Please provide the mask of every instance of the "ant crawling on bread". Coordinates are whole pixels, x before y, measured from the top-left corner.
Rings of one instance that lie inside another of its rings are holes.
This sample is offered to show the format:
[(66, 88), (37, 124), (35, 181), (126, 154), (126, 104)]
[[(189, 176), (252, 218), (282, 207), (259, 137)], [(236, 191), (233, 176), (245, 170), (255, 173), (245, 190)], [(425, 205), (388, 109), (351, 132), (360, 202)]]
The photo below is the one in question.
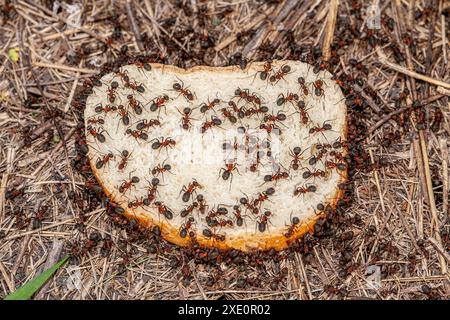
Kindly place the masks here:
[(307, 193), (313, 193), (317, 191), (317, 187), (315, 185), (309, 184), (309, 185), (301, 187), (295, 187), (293, 194), (295, 196), (303, 195)]
[(111, 103), (114, 103), (116, 98), (116, 91), (119, 86), (119, 83), (116, 81), (112, 81), (110, 86), (107, 90), (108, 101)]
[(207, 121), (202, 124), (201, 127), (200, 132), (203, 133), (204, 133), (209, 129), (215, 126), (219, 126), (223, 123), (222, 122), (218, 117), (212, 116), (211, 117), (211, 121)]
[(274, 75), (270, 76), (269, 80), (272, 85), (276, 85), (282, 78), (284, 81), (284, 77), (291, 72), (291, 67), (288, 65), (286, 64), (280, 67), (280, 68)]
[(286, 238), (290, 238), (295, 232), (297, 228), (299, 223), (300, 223), (300, 219), (298, 217), (294, 217), (291, 219), (291, 223), (288, 229), (284, 235)]
[(125, 133), (133, 137), (137, 140), (139, 138), (143, 140), (147, 140), (149, 135), (142, 130), (133, 130), (130, 128), (128, 128)]
[(128, 126), (130, 121), (129, 114), (128, 110), (122, 105), (119, 105), (118, 108), (118, 113), (122, 121), (123, 125)]
[(290, 150), (289, 155), (293, 158), (290, 163), (290, 168), (292, 168), (294, 170), (298, 170), (300, 166), (301, 155), (305, 150), (302, 152), (301, 153), (301, 148), (297, 146), (292, 150)]
[(121, 160), (118, 166), (119, 171), (120, 170), (124, 170), (126, 167), (131, 154), (127, 150), (123, 150), (121, 153)]
[(237, 168), (236, 159), (233, 159), (235, 160), (229, 163), (228, 164), (225, 160), (225, 168), (221, 168), (219, 172), (223, 180), (228, 180), (231, 176), (230, 184), (230, 188), (232, 182), (233, 176), (232, 172), (236, 170), (239, 174), (239, 170)]
[(191, 120), (194, 120), (190, 116), (192, 112), (192, 109), (188, 107), (183, 108), (183, 112), (181, 112), (177, 109), (178, 112), (182, 115), (181, 122), (181, 126), (184, 130), (188, 130), (192, 127)]
[(146, 181), (150, 184), (149, 185), (147, 188), (147, 198), (151, 204), (156, 198), (156, 194), (158, 191), (157, 189), (159, 185), (160, 181), (158, 178), (153, 178), (150, 182)]
[(184, 218), (185, 217), (190, 214), (199, 206), (198, 202), (194, 201), (191, 205), (189, 205), (183, 209), (182, 210), (180, 213), (180, 216)]
[(151, 172), (153, 176), (156, 176), (160, 174), (163, 176), (164, 179), (164, 174), (165, 172), (169, 172), (170, 174), (170, 171), (172, 168), (170, 164), (165, 164), (164, 161), (162, 165), (159, 164), (154, 167), (151, 171)]
[(103, 128), (99, 129), (93, 128), (92, 126), (88, 126), (87, 129), (88, 133), (91, 135), (101, 143), (103, 143), (107, 140), (106, 139), (103, 133), (105, 132), (107, 133)]
[(268, 210), (266, 210), (259, 218), (259, 219), (257, 222), (257, 227), (259, 231), (260, 232), (262, 233), (266, 231), (268, 223), (269, 223), (269, 217), (272, 216), (272, 212)]
[(137, 115), (141, 115), (142, 113), (142, 106), (140, 102), (137, 99), (136, 100), (132, 94), (129, 94), (128, 96), (127, 94), (128, 106), (132, 108)]
[(139, 130), (146, 130), (152, 127), (161, 125), (161, 122), (157, 119), (143, 119), (136, 125), (136, 129)]
[(156, 140), (157, 141), (153, 142), (152, 147), (153, 150), (157, 150), (159, 149), (171, 147), (171, 148), (176, 145), (176, 141), (170, 138), (166, 138), (162, 137), (159, 139), (156, 138), (152, 140)]
[(300, 99), (298, 95), (293, 93), (287, 92), (285, 96), (283, 93), (280, 93), (278, 97), (276, 102), (277, 106), (281, 106), (286, 103), (289, 102), (292, 104), (293, 104)]
[(135, 200), (128, 203), (128, 208), (133, 209), (138, 209), (136, 208), (146, 206), (150, 205), (150, 202), (148, 198), (142, 198), (142, 197), (139, 199), (135, 199)]
[(109, 163), (110, 160), (114, 158), (114, 156), (110, 151), (109, 153), (104, 155), (101, 157), (97, 158), (96, 164), (96, 168), (99, 169), (100, 169), (108, 163)]
[(204, 229), (202, 232), (203, 236), (210, 238), (216, 241), (222, 242), (226, 240), (225, 235), (221, 235), (214, 232), (209, 229)]
[(111, 112), (115, 112), (117, 110), (117, 106), (107, 105), (104, 108), (101, 103), (97, 105), (96, 104), (95, 111), (97, 113), (103, 113), (107, 114)]
[(180, 226), (179, 234), (181, 238), (185, 238), (188, 234), (189, 231), (191, 227), (194, 223), (195, 221), (194, 217), (189, 217), (187, 221)]
[(263, 66), (263, 70), (259, 71), (256, 72), (255, 77), (259, 74), (259, 78), (264, 81), (267, 80), (268, 76), (269, 76), (273, 69), (272, 62), (273, 61), (269, 60), (265, 62)]
[(129, 180), (124, 180), (120, 186), (119, 188), (119, 192), (123, 194), (128, 190), (135, 184), (136, 184), (140, 181), (139, 177), (135, 176), (134, 176)]
[(150, 111), (154, 112), (157, 110), (159, 110), (160, 111), (163, 106), (165, 109), (165, 103), (168, 102), (169, 98), (167, 94), (166, 96), (164, 93), (164, 95), (157, 97), (153, 100), (150, 106)]
[(157, 208), (158, 209), (158, 213), (163, 215), (169, 220), (173, 218), (173, 214), (171, 210), (170, 212), (170, 209), (160, 201), (158, 201), (154, 202), (154, 204)]
[(184, 82), (181, 79), (177, 78), (181, 83), (181, 84), (177, 82), (173, 84), (172, 88), (180, 94), (178, 95), (183, 95), (184, 98), (189, 102), (193, 101), (194, 97), (194, 96), (191, 91), (184, 86)]
[(190, 183), (189, 183), (187, 187), (185, 186), (183, 186), (181, 192), (180, 190), (180, 195), (183, 191), (183, 195), (182, 198), (183, 202), (188, 202), (190, 198), (194, 191), (198, 188), (202, 188), (202, 187), (195, 179)]
[(209, 110), (213, 110), (215, 106), (219, 104), (220, 103), (220, 99), (216, 98), (214, 100), (210, 102), (209, 99), (207, 103), (202, 103), (200, 106), (200, 111), (201, 113), (205, 113)]

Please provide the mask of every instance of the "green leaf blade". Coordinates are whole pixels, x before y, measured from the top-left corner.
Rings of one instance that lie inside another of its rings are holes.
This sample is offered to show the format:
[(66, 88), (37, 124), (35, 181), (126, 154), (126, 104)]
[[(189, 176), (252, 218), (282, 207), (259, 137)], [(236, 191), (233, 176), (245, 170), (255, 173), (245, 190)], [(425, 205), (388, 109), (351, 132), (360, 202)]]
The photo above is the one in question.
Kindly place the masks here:
[(61, 260), (57, 263), (19, 288), (14, 292), (6, 296), (4, 300), (29, 300), (51, 277), (56, 271), (66, 263), (70, 256), (67, 256)]

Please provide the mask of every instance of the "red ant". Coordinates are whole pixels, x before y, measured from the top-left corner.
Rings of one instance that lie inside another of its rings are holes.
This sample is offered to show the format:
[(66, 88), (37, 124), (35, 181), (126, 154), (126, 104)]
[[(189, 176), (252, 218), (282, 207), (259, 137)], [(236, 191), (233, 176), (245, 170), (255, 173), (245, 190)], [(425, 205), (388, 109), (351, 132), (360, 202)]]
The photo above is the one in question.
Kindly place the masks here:
[(280, 93), (278, 97), (276, 102), (277, 106), (281, 106), (287, 102), (294, 103), (294, 101), (298, 101), (299, 100), (299, 96), (296, 94), (287, 92), (286, 96), (282, 93)]
[(154, 204), (157, 208), (158, 209), (158, 213), (163, 215), (169, 220), (173, 218), (173, 213), (169, 210), (167, 206), (165, 206), (162, 202), (158, 201), (157, 200)]
[(302, 194), (305, 194), (309, 192), (313, 193), (316, 192), (317, 189), (316, 186), (313, 185), (309, 185), (305, 187), (296, 187), (294, 190), (294, 196), (298, 196)]
[(309, 115), (307, 112), (306, 106), (304, 101), (303, 100), (299, 100), (301, 101), (298, 101), (297, 106), (298, 107), (301, 119), (301, 123), (305, 125), (307, 125), (310, 120), (309, 119)]
[(288, 65), (283, 65), (276, 73), (269, 78), (270, 81), (273, 85), (277, 83), (279, 80), (284, 79), (284, 76), (288, 74), (291, 70), (291, 67)]
[(306, 180), (307, 180), (312, 177), (314, 178), (319, 177), (320, 177), (324, 178), (326, 175), (327, 174), (323, 171), (319, 169), (312, 171), (308, 170), (304, 172), (303, 171), (302, 177)]
[(161, 124), (159, 120), (155, 119), (151, 119), (147, 120), (148, 119), (143, 119), (137, 124), (136, 129), (139, 130), (146, 130), (152, 127), (156, 126), (160, 126)]
[(266, 201), (269, 197), (270, 196), (274, 194), (275, 190), (275, 189), (271, 187), (261, 193), (259, 193), (257, 199), (254, 200), (252, 205), (255, 207), (260, 206), (262, 202)]
[(112, 153), (111, 152), (100, 158), (101, 157), (99, 157), (96, 162), (96, 168), (99, 169), (100, 169), (105, 165), (114, 157)]
[(137, 115), (141, 115), (142, 114), (142, 110), (141, 103), (137, 100), (136, 100), (132, 94), (129, 94), (128, 96), (127, 94), (128, 104), (134, 110)]
[(200, 111), (201, 113), (205, 113), (209, 110), (212, 110), (216, 105), (220, 103), (220, 100), (216, 98), (211, 102), (210, 103), (208, 99), (208, 103), (202, 103), (200, 106)]
[(302, 90), (302, 92), (304, 96), (308, 96), (309, 95), (309, 91), (307, 87), (306, 82), (304, 77), (299, 77), (298, 80), (298, 82)]
[(237, 120), (235, 116), (228, 110), (225, 108), (224, 108), (220, 109), (220, 110), (225, 117), (232, 123), (233, 123), (233, 124), (237, 122)]
[(179, 110), (178, 112), (182, 115), (181, 123), (181, 127), (185, 130), (189, 130), (191, 126), (191, 122), (189, 122), (193, 119), (190, 116), (192, 112), (192, 109), (188, 107), (186, 107), (183, 109), (183, 113), (182, 114)]
[(317, 126), (309, 129), (309, 134), (320, 133), (318, 132), (323, 133), (325, 131), (332, 130), (332, 125), (324, 122), (322, 126), (322, 127)]
[(235, 163), (226, 163), (225, 161), (225, 168), (221, 168), (219, 174), (219, 175), (221, 174), (223, 180), (228, 180), (230, 177), (231, 175), (231, 182), (232, 180), (232, 171), (236, 170), (239, 174), (239, 172), (237, 168), (237, 164)]
[(196, 198), (197, 201), (199, 205), (198, 210), (201, 214), (205, 214), (208, 207), (206, 204), (206, 202), (203, 195), (202, 194), (198, 194)]
[(243, 197), (241, 198), (240, 198), (239, 202), (246, 207), (246, 209), (250, 210), (255, 215), (259, 213), (259, 209), (251, 202), (255, 202), (254, 201), (250, 201), (249, 202), (248, 197)]
[(193, 202), (192, 204), (183, 209), (182, 210), (180, 214), (181, 217), (185, 217), (191, 213), (192, 213), (194, 209), (198, 207), (198, 202)]
[(119, 105), (118, 108), (118, 113), (120, 116), (122, 120), (123, 125), (128, 126), (129, 124), (129, 119), (128, 112), (123, 105)]
[(273, 132), (278, 135), (282, 134), (281, 133), (281, 131), (279, 127), (278, 127), (274, 124), (268, 124), (262, 123), (259, 128), (264, 130), (269, 134), (271, 134)]
[(128, 81), (127, 83), (126, 81), (125, 87), (128, 87), (135, 91), (139, 92), (140, 93), (144, 93), (145, 91), (145, 89), (143, 85), (142, 84), (138, 84), (136, 81), (132, 82)]
[(119, 76), (124, 83), (128, 83), (129, 81), (128, 70), (124, 70), (122, 71), (120, 70), (115, 73), (115, 74)]
[(183, 186), (181, 191), (180, 192), (180, 193), (183, 192), (183, 194), (182, 198), (183, 202), (188, 202), (192, 193), (198, 188), (202, 188), (202, 186), (195, 180), (194, 180), (190, 183), (189, 183), (187, 187), (185, 186)]
[(88, 119), (87, 123), (90, 124), (99, 124), (103, 125), (105, 123), (103, 118), (97, 117), (98, 118), (94, 118)]
[(162, 96), (155, 98), (150, 107), (150, 110), (153, 112), (157, 110), (163, 108), (161, 107), (165, 107), (165, 104), (169, 99), (170, 98), (166, 95), (162, 95)]
[(277, 115), (270, 114), (266, 115), (265, 114), (263, 121), (266, 122), (272, 122), (274, 123), (278, 121), (280, 122), (285, 121), (287, 117), (286, 116), (285, 114), (280, 111), (282, 110), (278, 111)]
[(152, 69), (150, 64), (149, 63), (145, 63), (137, 60), (133, 62), (135, 63), (134, 64), (140, 69), (145, 69), (147, 71), (151, 71), (151, 69)]
[(290, 163), (290, 168), (294, 168), (292, 169), (297, 171), (300, 166), (300, 162), (301, 158), (300, 157), (302, 153), (301, 152), (301, 148), (297, 146), (292, 150), (291, 149), (289, 155), (293, 158)]
[(116, 98), (116, 91), (119, 86), (118, 82), (112, 80), (110, 88), (107, 89), (107, 93), (108, 99), (110, 103), (114, 103)]
[(291, 237), (295, 232), (297, 228), (297, 226), (300, 222), (300, 219), (297, 217), (293, 217), (292, 220), (292, 222), (287, 231), (284, 235), (287, 238)]
[(241, 226), (242, 226), (244, 221), (243, 220), (241, 213), (240, 207), (238, 205), (234, 205), (233, 208), (233, 213), (236, 219), (236, 225), (240, 227)]
[(95, 112), (99, 113), (103, 113), (102, 112), (106, 114), (110, 112), (114, 112), (118, 109), (117, 108), (116, 106), (106, 105), (104, 108), (101, 103), (95, 107)]
[(211, 121), (207, 121), (202, 124), (201, 129), (201, 133), (205, 133), (206, 131), (214, 126), (219, 126), (223, 123), (222, 122), (219, 118), (211, 116)]
[(90, 126), (88, 126), (87, 129), (89, 134), (93, 136), (95, 138), (101, 143), (104, 143), (106, 140), (105, 135), (104, 137), (103, 132), (107, 132), (103, 129), (99, 130)]
[(126, 150), (123, 150), (121, 153), (121, 160), (118, 166), (118, 169), (121, 170), (125, 169), (125, 168), (127, 165), (129, 158), (131, 154)]
[(258, 229), (261, 233), (265, 232), (267, 225), (269, 221), (269, 217), (273, 214), (269, 211), (267, 210), (263, 213), (264, 214), (260, 216), (258, 222), (257, 220), (257, 225)]
[(270, 60), (266, 62), (265, 62), (263, 66), (263, 70), (261, 71), (257, 71), (255, 75), (255, 77), (259, 74), (260, 79), (264, 81), (265, 80), (266, 80), (270, 73), (273, 69), (272, 65)]
[(146, 198), (142, 199), (141, 197), (141, 199), (137, 199), (133, 201), (128, 203), (128, 208), (132, 209), (136, 209), (136, 208), (144, 206), (148, 206), (150, 203), (150, 201)]
[(289, 177), (289, 176), (288, 172), (281, 172), (281, 171), (280, 167), (275, 174), (271, 175), (269, 174), (264, 176), (264, 182), (269, 182), (273, 181), (277, 182), (279, 180), (284, 179), (288, 179)]
[(147, 140), (148, 138), (148, 137), (147, 133), (146, 133), (141, 130), (133, 130), (129, 128), (128, 128), (125, 133), (132, 136), (133, 137), (137, 140), (139, 138), (143, 140)]
[(153, 178), (151, 182), (147, 188), (147, 198), (149, 201), (149, 203), (156, 199), (156, 195), (158, 186), (160, 181), (159, 180), (158, 178)]
[(181, 84), (179, 83), (174, 83), (173, 85), (173, 89), (176, 91), (180, 93), (180, 95), (183, 95), (187, 101), (191, 101), (194, 99), (194, 95), (191, 92), (191, 91), (184, 87), (184, 83), (181, 79)]
[(256, 154), (256, 160), (255, 162), (251, 164), (250, 169), (251, 172), (256, 172), (257, 169), (261, 162), (260, 162), (262, 157), (264, 154), (264, 152), (262, 151), (258, 151)]
[(130, 180), (127, 180), (123, 181), (119, 188), (119, 192), (123, 194), (133, 186), (133, 184), (135, 184), (139, 182), (140, 180), (137, 176), (133, 176)]
[(162, 175), (166, 172), (170, 172), (171, 168), (171, 165), (169, 164), (164, 164), (163, 162), (163, 166), (159, 165), (159, 164), (154, 167), (151, 171), (152, 175), (157, 176), (158, 174), (162, 174)]
[(325, 164), (326, 168), (331, 169), (332, 169), (336, 168), (337, 170), (344, 171), (346, 169), (346, 165), (344, 163), (340, 163), (331, 161), (326, 161)]
[(324, 96), (324, 91), (322, 87), (324, 83), (323, 82), (323, 81), (319, 79), (314, 82), (313, 83), (315, 89), (314, 92), (316, 96), (321, 97), (319, 96)]
[(173, 139), (169, 138), (165, 138), (165, 140), (162, 136), (161, 139), (156, 139), (156, 140), (152, 145), (152, 149), (157, 150), (157, 149), (161, 149), (165, 147), (172, 147), (176, 145), (176, 143)]
[(183, 223), (180, 228), (179, 233), (180, 237), (185, 238), (187, 235), (190, 229), (194, 222), (194, 218), (190, 216), (186, 223)]
[(260, 105), (261, 103), (261, 99), (255, 94), (257, 93), (250, 94), (249, 89), (245, 89), (243, 90), (239, 88), (235, 90), (235, 97), (239, 97), (239, 101), (238, 102), (242, 99), (246, 100), (249, 103), (253, 103), (257, 105)]
[(219, 226), (222, 227), (227, 227), (227, 226), (231, 227), (233, 226), (233, 222), (232, 220), (220, 219), (217, 221)]
[(222, 235), (214, 233), (209, 229), (204, 229), (202, 233), (203, 235), (204, 236), (208, 238), (212, 238), (213, 240), (221, 242), (225, 241), (225, 235)]

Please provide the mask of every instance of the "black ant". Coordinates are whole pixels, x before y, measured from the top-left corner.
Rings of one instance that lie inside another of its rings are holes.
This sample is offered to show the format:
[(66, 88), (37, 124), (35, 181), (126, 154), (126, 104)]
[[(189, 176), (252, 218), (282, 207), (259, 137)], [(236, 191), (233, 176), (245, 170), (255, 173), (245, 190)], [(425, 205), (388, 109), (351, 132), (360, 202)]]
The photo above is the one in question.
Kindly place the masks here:
[(99, 157), (96, 162), (96, 168), (99, 169), (100, 169), (105, 165), (114, 157), (112, 153), (111, 152), (107, 154), (102, 156), (101, 158)]
[(182, 114), (179, 110), (178, 112), (182, 115), (181, 122), (181, 127), (185, 130), (189, 130), (191, 127), (191, 120), (193, 120), (190, 116), (192, 112), (192, 109), (188, 107), (186, 107), (183, 109), (183, 113)]
[(281, 106), (287, 102), (294, 103), (294, 101), (298, 101), (299, 100), (299, 96), (296, 94), (287, 92), (286, 96), (282, 93), (280, 93), (278, 97), (276, 102), (277, 106)]
[(131, 154), (126, 150), (123, 150), (121, 153), (121, 160), (118, 166), (119, 171), (120, 170), (124, 170), (126, 167)]
[(173, 89), (178, 92), (188, 101), (190, 102), (191, 101), (194, 99), (194, 96), (191, 91), (184, 87), (184, 83), (181, 79), (181, 84), (179, 83), (174, 83), (173, 85)]
[(194, 222), (195, 221), (193, 217), (189, 217), (187, 221), (181, 225), (179, 232), (179, 234), (181, 238), (185, 238), (187, 235), (190, 229)]
[(189, 183), (187, 187), (185, 186), (183, 186), (182, 191), (181, 189), (180, 193), (183, 192), (183, 194), (182, 198), (183, 202), (188, 202), (190, 198), (190, 197), (197, 188), (202, 188), (202, 186), (195, 180), (194, 180), (190, 183)]
[(283, 65), (276, 73), (269, 78), (270, 81), (274, 86), (279, 80), (284, 79), (285, 76), (290, 73), (291, 69), (292, 68), (288, 65)]
[(293, 194), (294, 196), (298, 196), (302, 194), (305, 195), (303, 194), (309, 193), (313, 193), (317, 191), (317, 190), (316, 186), (311, 184), (312, 185), (308, 185), (305, 187), (296, 187)]
[(200, 111), (201, 113), (205, 113), (209, 110), (211, 110), (217, 105), (220, 103), (220, 100), (216, 98), (211, 102), (210, 103), (208, 99), (208, 103), (202, 103), (200, 106)]

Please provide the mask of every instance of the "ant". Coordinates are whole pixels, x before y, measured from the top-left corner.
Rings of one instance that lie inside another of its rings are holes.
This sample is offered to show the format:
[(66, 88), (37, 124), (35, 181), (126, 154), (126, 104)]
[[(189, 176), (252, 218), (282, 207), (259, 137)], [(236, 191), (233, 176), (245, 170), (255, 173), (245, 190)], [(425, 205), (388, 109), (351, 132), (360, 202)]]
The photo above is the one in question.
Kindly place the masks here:
[(163, 215), (169, 220), (173, 218), (173, 213), (169, 210), (167, 206), (165, 206), (161, 201), (157, 201), (153, 204), (157, 207), (158, 211), (158, 213)]
[(136, 91), (140, 93), (144, 93), (145, 91), (145, 89), (143, 85), (142, 84), (138, 84), (136, 81), (132, 82), (129, 81), (125, 83), (125, 87), (128, 87), (135, 91)]
[(225, 235), (223, 235), (217, 234), (213, 232), (209, 229), (204, 229), (202, 232), (203, 236), (208, 237), (206, 238), (211, 238), (216, 241), (222, 242), (225, 241)]
[(297, 217), (293, 217), (291, 221), (291, 225), (289, 227), (287, 231), (284, 235), (286, 238), (290, 238), (295, 232), (297, 228), (297, 226), (300, 222), (300, 219)]
[(326, 168), (331, 169), (332, 169), (336, 168), (337, 170), (344, 171), (346, 169), (346, 165), (343, 163), (339, 163), (331, 161), (326, 161), (325, 164)]
[(332, 130), (332, 128), (331, 124), (325, 123), (327, 121), (325, 121), (322, 126), (322, 127), (317, 126), (309, 129), (309, 134), (320, 133), (318, 132), (323, 133), (325, 131)]
[(133, 130), (129, 128), (128, 128), (125, 133), (132, 136), (133, 137), (137, 140), (139, 138), (143, 140), (147, 140), (148, 138), (148, 137), (147, 133), (146, 133), (141, 130)]
[(262, 151), (258, 151), (256, 154), (256, 160), (255, 162), (251, 164), (250, 169), (251, 172), (256, 172), (261, 162), (261, 158), (264, 156), (264, 152)]
[(136, 209), (136, 208), (144, 206), (148, 206), (150, 203), (149, 199), (145, 198), (144, 199), (140, 198), (142, 199), (137, 199), (133, 201), (128, 203), (128, 208), (132, 209)]
[(208, 103), (202, 103), (200, 106), (200, 111), (201, 113), (205, 113), (209, 110), (212, 110), (216, 105), (220, 103), (220, 100), (216, 98), (211, 102), (210, 103), (208, 99)]
[(176, 145), (176, 143), (173, 139), (169, 138), (165, 138), (161, 137), (160, 139), (156, 139), (156, 140), (152, 145), (152, 149), (157, 150), (157, 149), (161, 149), (165, 147), (171, 147), (171, 148)]
[(120, 186), (119, 188), (119, 192), (123, 194), (133, 186), (133, 184), (135, 184), (139, 182), (140, 180), (137, 176), (133, 176), (130, 180), (124, 180)]
[(257, 71), (254, 78), (259, 74), (260, 79), (264, 81), (266, 80), (270, 73), (273, 69), (271, 62), (273, 61), (268, 60), (270, 61), (266, 61), (263, 66), (263, 70), (261, 71)]
[(190, 116), (192, 112), (192, 109), (188, 107), (186, 107), (183, 109), (183, 113), (182, 114), (179, 110), (178, 112), (182, 115), (181, 123), (181, 127), (185, 130), (189, 130), (191, 126), (191, 122), (189, 122), (193, 119)]
[(116, 106), (106, 105), (104, 108), (102, 104), (100, 104), (95, 107), (95, 112), (98, 113), (104, 113), (106, 114), (110, 112), (114, 112), (118, 109), (117, 108)]
[(233, 213), (236, 219), (236, 225), (240, 227), (242, 226), (244, 221), (243, 220), (241, 213), (241, 211), (239, 205), (234, 205), (233, 208)]
[(125, 84), (129, 82), (128, 70), (125, 70), (121, 71), (120, 69), (114, 74), (118, 75)]
[(114, 157), (112, 153), (111, 152), (107, 154), (102, 156), (101, 158), (99, 157), (96, 162), (96, 168), (99, 169), (100, 169), (105, 165)]
[(170, 164), (164, 164), (163, 162), (163, 166), (159, 165), (159, 164), (152, 169), (151, 171), (152, 175), (157, 176), (158, 174), (162, 174), (162, 176), (165, 172), (169, 172), (170, 174), (171, 166)]
[(183, 96), (188, 102), (193, 100), (194, 98), (194, 96), (191, 91), (184, 87), (184, 83), (181, 79), (181, 84), (179, 83), (174, 83), (172, 87), (173, 87), (174, 90), (180, 93), (180, 95), (184, 95)]
[(180, 193), (183, 192), (183, 194), (182, 198), (183, 202), (188, 202), (192, 193), (198, 188), (202, 188), (202, 186), (195, 180), (194, 180), (190, 183), (189, 183), (187, 187), (185, 186), (183, 186), (181, 191), (180, 192)]
[(138, 61), (134, 61), (134, 64), (140, 69), (145, 69), (147, 71), (151, 71), (152, 69), (151, 65), (148, 63), (144, 63), (140, 61), (136, 60)]
[(302, 92), (304, 96), (308, 96), (309, 94), (309, 89), (307, 87), (306, 82), (304, 77), (299, 77), (298, 80), (298, 82), (302, 90)]
[(222, 122), (219, 118), (212, 116), (211, 117), (211, 121), (207, 121), (202, 124), (201, 129), (201, 133), (205, 133), (206, 131), (214, 126), (219, 126), (223, 123)]
[(245, 113), (246, 111), (244, 107), (241, 107), (239, 108), (234, 101), (229, 101), (228, 104), (238, 116), (241, 119), (245, 117)]
[(199, 205), (198, 210), (201, 214), (205, 214), (208, 207), (206, 204), (206, 202), (203, 195), (202, 194), (198, 194), (196, 198), (197, 201)]
[(314, 82), (313, 83), (314, 88), (315, 88), (314, 92), (317, 97), (325, 96), (324, 95), (324, 89), (322, 88), (323, 84), (324, 84), (322, 80), (319, 79)]
[(306, 109), (305, 101), (301, 100), (299, 102), (298, 100), (297, 107), (298, 107), (301, 119), (301, 123), (305, 125), (307, 125), (310, 120), (309, 117), (309, 113), (308, 115), (307, 110), (310, 108)]
[(233, 227), (233, 222), (232, 220), (220, 219), (216, 222), (218, 222), (218, 226), (223, 227), (228, 227), (226, 226)]
[(126, 150), (123, 150), (121, 153), (121, 160), (118, 166), (118, 169), (121, 170), (125, 169), (125, 168), (127, 165), (129, 158), (131, 154)]
[(279, 81), (285, 78), (283, 77), (290, 73), (291, 69), (292, 68), (288, 65), (283, 65), (276, 73), (269, 78), (270, 82), (274, 85)]
[(184, 218), (185, 217), (191, 213), (192, 213), (194, 209), (198, 207), (198, 202), (193, 202), (192, 204), (181, 210), (183, 211), (180, 212), (180, 216)]
[(288, 92), (285, 97), (284, 93), (280, 93), (278, 97), (276, 102), (277, 106), (281, 106), (287, 102), (294, 103), (294, 101), (298, 101), (299, 100), (299, 96), (296, 94)]
[(312, 171), (311, 171), (308, 169), (307, 171), (303, 172), (302, 177), (306, 180), (307, 180), (312, 177), (314, 178), (319, 177), (325, 178), (326, 174), (325, 172), (319, 169)]
[[(225, 161), (225, 168), (221, 168), (219, 172), (219, 176), (221, 174), (223, 180), (228, 180), (230, 177), (231, 175), (231, 180), (232, 182), (233, 174), (232, 176), (232, 171), (236, 170), (239, 174), (239, 172), (237, 168), (237, 164), (234, 162), (230, 163), (226, 163)], [(230, 183), (231, 185), (231, 182)]]
[(118, 108), (118, 114), (120, 115), (123, 125), (128, 126), (130, 121), (129, 118), (128, 112), (123, 105), (119, 105)]
[(112, 81), (111, 84), (110, 88), (107, 89), (107, 93), (108, 99), (110, 103), (114, 103), (116, 98), (116, 91), (119, 86), (119, 83), (115, 81)]
[(141, 115), (142, 114), (142, 110), (141, 103), (137, 100), (136, 100), (132, 94), (129, 94), (128, 96), (127, 94), (128, 104), (131, 108), (132, 106), (132, 108), (137, 115)]
[(155, 201), (158, 186), (160, 182), (158, 178), (153, 178), (149, 184), (149, 185), (147, 188), (147, 198), (149, 201), (150, 204), (154, 199)]
[(257, 220), (257, 225), (258, 229), (261, 233), (265, 232), (265, 231), (267, 227), (268, 221), (269, 223), (269, 218), (272, 214), (272, 212), (267, 210), (263, 213), (264, 214), (260, 216), (258, 222)]
[(88, 119), (87, 123), (90, 124), (94, 124), (92, 125), (99, 124), (103, 125), (105, 123), (103, 118), (97, 117), (99, 118), (94, 118)]
[(302, 194), (305, 194), (309, 192), (313, 193), (316, 192), (317, 189), (316, 186), (311, 184), (305, 187), (296, 187), (294, 190), (294, 196), (298, 196)]
[(156, 119), (152, 119), (146, 120), (148, 119), (143, 119), (136, 125), (136, 129), (139, 130), (146, 130), (152, 127), (161, 125), (160, 121)]
[(273, 132), (278, 135), (282, 134), (280, 128), (276, 126), (276, 125), (272, 123), (273, 124), (268, 124), (262, 123), (259, 128), (266, 131), (269, 135)]
[(103, 132), (107, 132), (104, 129), (98, 130), (92, 127), (93, 126), (88, 126), (87, 129), (89, 133), (90, 134), (101, 143), (104, 143), (106, 140), (105, 135), (104, 137)]
[(237, 122), (237, 120), (235, 116), (228, 110), (225, 108), (224, 108), (220, 109), (220, 110), (225, 117), (233, 124)]
[(250, 210), (255, 215), (259, 213), (259, 209), (254, 205), (253, 206), (252, 201), (249, 201), (247, 196), (239, 199), (239, 202), (246, 207), (246, 209)]
[(301, 150), (301, 148), (297, 146), (292, 150), (290, 150), (289, 155), (293, 158), (290, 163), (290, 168), (292, 168), (294, 170), (298, 170), (300, 166), (300, 162), (301, 158), (300, 157), (302, 153)]
[(277, 115), (270, 114), (266, 115), (265, 114), (263, 121), (266, 122), (273, 122), (273, 123), (277, 121), (281, 122), (286, 120), (286, 116), (281, 110), (279, 111), (278, 111)]
[(169, 97), (166, 95), (162, 95), (162, 96), (155, 98), (150, 107), (150, 110), (153, 112), (157, 110), (159, 110), (163, 107), (165, 107), (165, 103), (169, 100)]
[(271, 175), (269, 174), (264, 176), (264, 182), (269, 182), (273, 181), (277, 182), (279, 180), (284, 179), (288, 179), (289, 177), (289, 176), (288, 172), (281, 172), (281, 171), (280, 167), (275, 174)]
[(189, 217), (186, 223), (183, 223), (180, 228), (179, 233), (180, 237), (185, 238), (187, 235), (190, 229), (194, 222), (194, 218), (193, 217)]
[(255, 207), (259, 206), (265, 201), (272, 195), (275, 193), (275, 189), (271, 187), (261, 193), (259, 193), (257, 199), (256, 198), (253, 202), (253, 207)]
[(44, 205), (43, 205), (39, 207), (39, 209), (35, 213), (33, 218), (32, 219), (32, 223), (33, 229), (37, 229), (37, 228), (41, 227), (43, 221), (48, 210), (48, 206)]

